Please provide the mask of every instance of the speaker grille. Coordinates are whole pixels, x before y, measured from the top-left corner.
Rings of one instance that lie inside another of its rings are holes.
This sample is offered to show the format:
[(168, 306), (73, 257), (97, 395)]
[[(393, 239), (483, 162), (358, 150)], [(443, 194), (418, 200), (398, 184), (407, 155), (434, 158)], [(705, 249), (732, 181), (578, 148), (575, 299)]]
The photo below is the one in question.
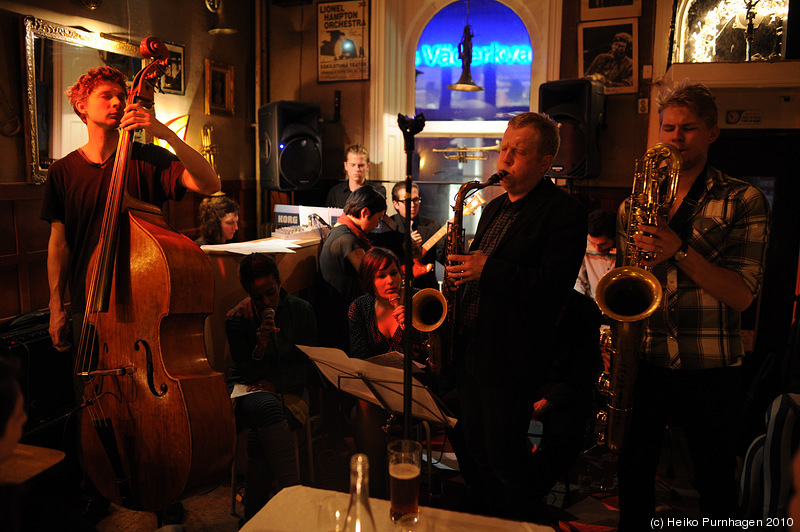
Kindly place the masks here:
[(260, 108), (258, 114), (261, 166), (261, 177), (267, 188), (279, 190), (293, 190), (313, 188), (322, 177), (322, 154), (319, 127), (320, 110), (318, 105), (304, 102), (286, 101), (276, 101)]
[(282, 177), (289, 188), (306, 188), (315, 184), (320, 175), (322, 167), (321, 150), (319, 144), (315, 139), (304, 137), (296, 137), (281, 147), (279, 165)]

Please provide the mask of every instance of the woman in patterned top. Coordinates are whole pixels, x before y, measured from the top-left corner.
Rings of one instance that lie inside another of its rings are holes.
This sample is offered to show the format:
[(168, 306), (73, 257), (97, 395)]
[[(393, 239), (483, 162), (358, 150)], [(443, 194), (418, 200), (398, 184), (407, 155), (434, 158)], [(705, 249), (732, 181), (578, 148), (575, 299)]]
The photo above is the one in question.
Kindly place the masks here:
[[(403, 352), (405, 325), (405, 308), (402, 304), (402, 280), (399, 260), (395, 254), (385, 248), (373, 247), (364, 256), (359, 271), (366, 294), (355, 299), (349, 308), (350, 340), (350, 357), (365, 359), (392, 351)], [(352, 414), (353, 435), (357, 451), (368, 455), (370, 466), (370, 494), (375, 497), (387, 498), (386, 480), (388, 469), (386, 451), (387, 439), (382, 427), (387, 424), (388, 414), (378, 405), (359, 399), (355, 405)], [(418, 345), (418, 333), (414, 329), (414, 344)]]
[[(363, 359), (393, 351), (403, 352), (404, 342), (404, 334), (405, 308), (402, 304), (402, 285), (401, 268), (398, 257), (388, 249), (375, 247), (367, 251), (360, 268), (360, 277), (366, 293), (354, 300), (349, 309), (350, 339), (350, 357)], [(415, 347), (419, 344), (419, 333), (413, 329)], [(419, 357), (415, 352), (414, 359)]]

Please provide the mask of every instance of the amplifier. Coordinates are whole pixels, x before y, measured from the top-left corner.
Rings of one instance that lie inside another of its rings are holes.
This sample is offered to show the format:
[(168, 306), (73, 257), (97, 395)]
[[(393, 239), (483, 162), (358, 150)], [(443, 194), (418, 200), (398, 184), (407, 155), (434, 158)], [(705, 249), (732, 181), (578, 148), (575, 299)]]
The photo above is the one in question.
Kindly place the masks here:
[(49, 322), (49, 313), (37, 313), (15, 320), (10, 327), (0, 332), (0, 357), (16, 360), (19, 367), (19, 380), (25, 400), (26, 410), (29, 418), (25, 428), (26, 433), (75, 403), (75, 395), (73, 381), (73, 358), (71, 350), (66, 352), (59, 352), (53, 346), (48, 332)]

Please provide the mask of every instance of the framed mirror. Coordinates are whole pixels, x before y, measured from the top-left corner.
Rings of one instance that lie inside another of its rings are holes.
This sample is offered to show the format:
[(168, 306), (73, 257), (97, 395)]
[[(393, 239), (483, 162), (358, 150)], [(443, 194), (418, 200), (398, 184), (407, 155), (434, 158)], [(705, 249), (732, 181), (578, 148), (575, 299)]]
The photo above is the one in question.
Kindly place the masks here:
[(85, 125), (74, 112), (64, 91), (90, 68), (98, 66), (112, 66), (122, 71), (130, 81), (142, 65), (142, 59), (137, 46), (98, 34), (49, 22), (26, 15), (23, 19), (23, 46), (25, 61), (26, 94), (25, 98), (27, 110), (25, 117), (26, 152), (30, 183), (44, 184), (50, 164), (86, 143), (88, 139)]

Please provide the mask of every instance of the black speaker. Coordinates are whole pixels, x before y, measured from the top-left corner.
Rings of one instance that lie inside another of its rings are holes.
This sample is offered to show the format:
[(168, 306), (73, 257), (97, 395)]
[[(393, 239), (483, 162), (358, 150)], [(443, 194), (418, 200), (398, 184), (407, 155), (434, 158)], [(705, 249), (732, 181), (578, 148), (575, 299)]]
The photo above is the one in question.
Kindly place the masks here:
[(549, 81), (539, 86), (539, 111), (547, 114), (559, 124), (561, 140), (560, 149), (547, 175), (553, 178), (566, 178), (577, 179), (598, 177), (600, 170), (600, 157), (598, 141), (599, 130), (603, 121), (605, 98), (604, 88), (599, 82), (585, 79)]
[(310, 189), (318, 183), (322, 174), (322, 154), (319, 130), (320, 110), (318, 105), (310, 103), (290, 101), (275, 101), (258, 109), (258, 121), (261, 157), (261, 178), (267, 188), (288, 191)]

